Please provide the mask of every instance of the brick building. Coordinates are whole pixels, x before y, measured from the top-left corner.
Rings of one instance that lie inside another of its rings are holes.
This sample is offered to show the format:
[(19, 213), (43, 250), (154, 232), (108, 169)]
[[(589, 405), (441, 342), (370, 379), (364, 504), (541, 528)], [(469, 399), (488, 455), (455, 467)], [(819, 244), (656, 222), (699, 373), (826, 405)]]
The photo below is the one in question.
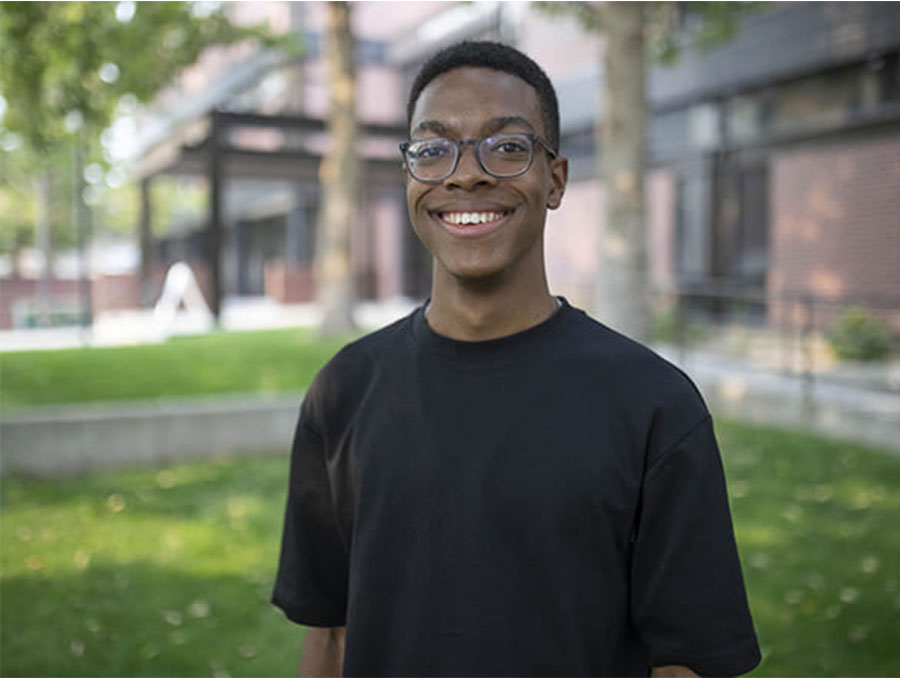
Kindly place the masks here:
[[(651, 68), (647, 94), (652, 112), (647, 183), (647, 224), (651, 277), (656, 286), (690, 292), (710, 285), (760, 295), (759, 318), (780, 319), (787, 298), (806, 295), (846, 305), (857, 301), (887, 310), (885, 316), (900, 333), (900, 42), (900, 5), (893, 3), (810, 3), (775, 3), (747, 19), (733, 40), (707, 53), (686, 52), (673, 66)], [(603, 188), (596, 176), (595, 122), (602, 117), (602, 37), (584, 32), (572, 19), (547, 15), (531, 3), (518, 2), (354, 3), (353, 26), (358, 39), (359, 118), (369, 137), (363, 144), (367, 178), (354, 227), (353, 257), (360, 298), (421, 297), (427, 294), (430, 262), (408, 225), (396, 142), (404, 135), (405, 90), (422, 60), (442, 46), (463, 38), (497, 39), (518, 46), (544, 66), (558, 90), (562, 116), (562, 150), (571, 162), (570, 184), (562, 208), (549, 216), (547, 236), (548, 273), (552, 290), (589, 309), (594, 303), (598, 234), (603, 225)], [(214, 110), (229, 117), (228, 153), (221, 175), (222, 279), (224, 294), (265, 294), (285, 303), (311, 298), (318, 160), (325, 141), (321, 122), (327, 106), (321, 48), (324, 26), (323, 3), (234, 3), (236, 17), (303, 31), (308, 48), (301, 65), (286, 67), (266, 55), (231, 49), (214, 50), (179, 80), (144, 117), (143, 150), (134, 173), (146, 185), (166, 173), (209, 184), (209, 143)], [(186, 257), (202, 270), (209, 215), (196, 215), (160, 241), (144, 240), (145, 259), (159, 268)]]

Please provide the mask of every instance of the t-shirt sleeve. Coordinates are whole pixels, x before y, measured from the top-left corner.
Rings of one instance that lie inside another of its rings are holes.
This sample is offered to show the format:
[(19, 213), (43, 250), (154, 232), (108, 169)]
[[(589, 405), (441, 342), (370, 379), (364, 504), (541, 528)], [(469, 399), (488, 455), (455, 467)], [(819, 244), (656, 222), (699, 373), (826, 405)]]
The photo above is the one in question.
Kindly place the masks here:
[(646, 472), (633, 548), (631, 601), (632, 621), (649, 655), (651, 666), (685, 665), (702, 675), (735, 675), (747, 672), (759, 663), (760, 655), (747, 601), (729, 509), (721, 460), (711, 421), (708, 415), (679, 440), (657, 457)]
[(345, 626), (348, 576), (348, 549), (339, 527), (326, 468), (323, 437), (309, 424), (309, 409), (305, 407), (301, 410), (292, 448), (289, 488), (284, 523), (279, 564), (272, 597), (273, 604), (282, 609), (288, 618), (297, 623), (310, 626), (331, 627)]

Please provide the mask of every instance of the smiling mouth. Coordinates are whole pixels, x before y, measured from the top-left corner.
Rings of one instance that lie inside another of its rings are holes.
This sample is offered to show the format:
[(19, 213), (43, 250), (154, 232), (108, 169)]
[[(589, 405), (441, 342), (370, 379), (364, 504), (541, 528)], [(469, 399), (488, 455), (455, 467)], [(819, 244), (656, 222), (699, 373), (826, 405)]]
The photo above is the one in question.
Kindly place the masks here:
[(460, 227), (498, 224), (504, 220), (508, 215), (512, 213), (512, 209), (503, 211), (480, 211), (464, 212), (458, 211), (436, 212), (434, 214), (439, 220), (448, 225), (459, 228)]

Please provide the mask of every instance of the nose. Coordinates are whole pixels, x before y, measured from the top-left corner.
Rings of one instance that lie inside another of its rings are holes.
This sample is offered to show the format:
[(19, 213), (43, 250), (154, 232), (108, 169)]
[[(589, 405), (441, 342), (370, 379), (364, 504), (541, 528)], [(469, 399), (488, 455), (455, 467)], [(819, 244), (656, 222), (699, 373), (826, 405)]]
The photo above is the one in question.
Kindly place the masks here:
[(443, 182), (446, 187), (456, 187), (465, 190), (471, 190), (477, 187), (495, 185), (497, 181), (496, 178), (486, 172), (478, 160), (474, 145), (464, 145), (460, 150), (460, 155), (456, 170)]

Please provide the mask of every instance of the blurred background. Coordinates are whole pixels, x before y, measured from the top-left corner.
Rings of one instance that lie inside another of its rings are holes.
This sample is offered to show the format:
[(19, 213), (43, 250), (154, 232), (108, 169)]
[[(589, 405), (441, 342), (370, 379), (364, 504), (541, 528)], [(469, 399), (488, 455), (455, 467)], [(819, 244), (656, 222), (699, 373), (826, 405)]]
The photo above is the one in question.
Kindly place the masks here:
[(285, 492), (286, 454), (303, 388), (341, 343), (408, 313), (429, 295), (431, 262), (408, 223), (398, 144), (407, 137), (405, 99), (416, 70), (431, 53), (461, 39), (496, 39), (524, 50), (546, 70), (560, 97), (562, 153), (570, 159), (570, 181), (562, 207), (547, 220), (546, 251), (550, 290), (674, 360), (696, 380), (718, 419), (741, 552), (765, 656), (758, 675), (886, 675), (900, 672), (894, 647), (900, 614), (899, 538), (892, 526), (900, 516), (900, 360), (900, 6), (896, 3), (187, 2), (0, 3), (0, 467), (3, 473), (2, 675), (268, 675), (292, 673), (303, 636), (267, 606)]

